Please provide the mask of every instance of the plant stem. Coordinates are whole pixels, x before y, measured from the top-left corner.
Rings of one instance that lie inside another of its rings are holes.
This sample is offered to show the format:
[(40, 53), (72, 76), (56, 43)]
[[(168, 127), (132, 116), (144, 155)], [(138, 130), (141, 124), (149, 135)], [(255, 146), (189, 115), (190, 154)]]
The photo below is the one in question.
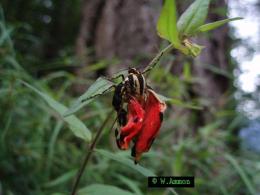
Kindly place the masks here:
[[(99, 139), (104, 128), (108, 122), (111, 117), (112, 113), (113, 115), (113, 109), (108, 115), (98, 130), (96, 135), (91, 145), (90, 146), (88, 151), (84, 159), (83, 163), (80, 168), (76, 177), (71, 194), (72, 195), (76, 195), (76, 191), (78, 187), (81, 177), (90, 159), (94, 149)], [(115, 120), (112, 125), (111, 128), (112, 129), (116, 121), (117, 120)]]
[(168, 46), (158, 53), (146, 67), (143, 72), (143, 74), (150, 71), (152, 69), (157, 65), (163, 55), (173, 49), (175, 47), (171, 44), (168, 45)]
[[(92, 143), (89, 148), (89, 149), (79, 170), (72, 190), (71, 195), (76, 195), (76, 191), (78, 187), (81, 177), (90, 159), (94, 149), (100, 136), (101, 136), (102, 131), (109, 120), (111, 115), (113, 114), (113, 111), (111, 111), (97, 132), (97, 133)], [(157, 65), (163, 55), (175, 47), (171, 44), (169, 45), (157, 54), (144, 70), (143, 73), (149, 72), (151, 70)], [(112, 129), (116, 121), (117, 120), (115, 120), (111, 128)]]

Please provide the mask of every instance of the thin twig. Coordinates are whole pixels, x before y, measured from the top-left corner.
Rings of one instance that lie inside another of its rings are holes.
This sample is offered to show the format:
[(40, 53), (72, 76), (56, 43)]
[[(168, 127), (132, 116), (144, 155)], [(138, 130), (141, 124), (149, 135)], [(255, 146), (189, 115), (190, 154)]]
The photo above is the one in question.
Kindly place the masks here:
[[(108, 115), (106, 119), (105, 119), (103, 123), (98, 130), (96, 135), (91, 145), (90, 146), (88, 151), (84, 159), (83, 163), (80, 168), (76, 177), (71, 194), (72, 195), (76, 195), (77, 187), (78, 189), (79, 182), (84, 171), (90, 159), (94, 149), (97, 143), (98, 139), (99, 139), (104, 128), (108, 122), (111, 117), (113, 113), (113, 109)], [(116, 121), (117, 120), (115, 120), (112, 125), (111, 129), (112, 129)]]
[[(94, 149), (101, 134), (105, 126), (113, 113), (113, 110), (107, 117), (99, 129), (92, 143), (89, 148), (89, 149), (79, 170), (72, 190), (71, 195), (76, 195), (77, 187), (78, 189), (79, 182), (84, 171), (89, 161)], [(143, 73), (149, 72), (152, 69), (157, 65), (163, 55), (173, 49), (173, 45), (171, 44), (170, 44), (159, 53), (153, 59), (147, 66), (144, 70)], [(111, 128), (112, 129), (116, 121), (117, 120), (115, 120)]]
[(151, 62), (147, 65), (143, 72), (143, 74), (149, 71), (155, 67), (158, 63), (163, 55), (168, 52), (175, 47), (171, 44), (169, 45), (165, 48), (153, 58)]
[[(169, 45), (162, 50), (162, 51), (158, 53), (146, 67), (143, 72), (143, 74), (147, 73), (148, 72), (154, 68), (158, 63), (163, 55), (167, 53), (173, 49), (175, 47), (171, 44)], [(167, 189), (175, 195), (179, 195), (178, 194), (175, 190), (174, 188), (169, 188)]]

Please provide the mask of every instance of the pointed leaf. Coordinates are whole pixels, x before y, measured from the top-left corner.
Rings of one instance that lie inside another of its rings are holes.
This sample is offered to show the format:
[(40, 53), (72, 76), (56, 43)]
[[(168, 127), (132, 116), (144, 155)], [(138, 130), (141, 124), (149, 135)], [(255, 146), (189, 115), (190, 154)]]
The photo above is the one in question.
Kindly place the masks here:
[(110, 195), (135, 195), (129, 191), (123, 190), (115, 186), (102, 184), (93, 184), (79, 190), (78, 195), (103, 195), (101, 194)]
[[(91, 139), (91, 133), (87, 128), (82, 121), (80, 121), (77, 117), (73, 116), (71, 116), (63, 118), (64, 121), (68, 123), (69, 127), (75, 135), (76, 136), (83, 139), (87, 141), (90, 141)], [(35, 92), (48, 103), (51, 108), (53, 108), (62, 118), (62, 116), (67, 109), (64, 105), (58, 102), (45, 93), (42, 92), (35, 88), (29, 84), (23, 81), (22, 82), (22, 83)]]
[(74, 170), (70, 171), (66, 173), (63, 174), (57, 178), (51, 181), (49, 181), (43, 185), (44, 187), (49, 188), (57, 186), (63, 184), (68, 181), (76, 175), (77, 171), (78, 170)]
[(151, 176), (155, 176), (155, 174), (151, 171), (139, 165), (140, 164), (135, 165), (133, 161), (120, 155), (121, 154), (116, 154), (109, 152), (105, 150), (99, 149), (95, 149), (96, 152), (106, 157), (119, 162), (139, 172), (145, 176), (146, 177)]
[(198, 27), (204, 24), (206, 18), (208, 13), (208, 9), (210, 0), (196, 0), (196, 1), (192, 3), (189, 7), (181, 16), (178, 21), (177, 26), (180, 34), (183, 35), (189, 36), (193, 34)]
[(175, 0), (166, 0), (162, 9), (161, 14), (158, 20), (157, 27), (157, 31), (160, 37), (161, 37), (169, 41), (174, 45), (176, 46), (180, 45), (180, 42), (177, 28), (176, 21), (176, 11)]
[(129, 189), (131, 189), (134, 193), (136, 195), (141, 195), (143, 194), (140, 189), (139, 190), (138, 184), (137, 182), (129, 178), (128, 178), (125, 176), (118, 174), (116, 174), (116, 177), (123, 183), (129, 187)]
[(239, 164), (237, 160), (231, 155), (229, 154), (225, 154), (224, 156), (232, 165), (236, 170), (242, 179), (242, 180), (245, 184), (246, 188), (247, 186), (248, 192), (252, 195), (257, 194), (256, 190), (253, 185), (253, 183)]
[(76, 101), (64, 114), (64, 116), (68, 116), (74, 113), (80, 109), (84, 106), (88, 104), (96, 97), (105, 93), (106, 92), (108, 92), (111, 87), (114, 86), (114, 83), (102, 77), (99, 77), (87, 90), (83, 95), (79, 97)]
[(196, 30), (199, 32), (206, 32), (217, 28), (227, 23), (232, 21), (244, 19), (240, 17), (235, 17), (237, 18), (226, 19), (210, 23), (206, 24), (205, 24), (201, 26)]

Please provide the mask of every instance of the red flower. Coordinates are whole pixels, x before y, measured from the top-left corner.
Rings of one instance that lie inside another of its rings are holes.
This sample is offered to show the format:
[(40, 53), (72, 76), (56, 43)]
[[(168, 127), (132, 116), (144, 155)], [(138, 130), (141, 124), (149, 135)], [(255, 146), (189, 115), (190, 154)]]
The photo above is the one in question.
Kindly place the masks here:
[(166, 104), (160, 100), (154, 91), (148, 88), (147, 93), (147, 97), (145, 101), (141, 100), (137, 100), (135, 97), (131, 97), (128, 103), (127, 124), (120, 129), (120, 136), (117, 142), (120, 149), (128, 149), (130, 141), (134, 139), (134, 145), (132, 149), (132, 155), (135, 159), (136, 164), (140, 159), (143, 152), (148, 152), (160, 128), (163, 118), (163, 113), (166, 108)]
[(117, 141), (117, 143), (120, 149), (128, 149), (130, 141), (139, 133), (142, 127), (143, 123), (144, 115), (145, 111), (143, 109), (141, 105), (137, 100), (136, 98), (132, 97), (131, 97), (128, 104), (127, 124), (121, 128), (120, 133), (120, 137)]

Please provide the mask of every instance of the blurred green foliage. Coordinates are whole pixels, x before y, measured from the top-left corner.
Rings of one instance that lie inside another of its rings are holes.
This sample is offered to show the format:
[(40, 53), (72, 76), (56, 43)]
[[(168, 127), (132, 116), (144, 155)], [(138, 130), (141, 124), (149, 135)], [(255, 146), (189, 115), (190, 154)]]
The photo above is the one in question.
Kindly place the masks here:
[[(4, 9), (9, 11), (5, 20), (3, 10), (1, 10), (0, 31), (0, 163), (0, 193), (9, 195), (16, 194), (36, 195), (47, 194), (68, 194), (71, 190), (73, 180), (87, 150), (85, 142), (75, 137), (59, 115), (36, 94), (22, 84), (19, 80), (24, 80), (65, 105), (70, 105), (74, 102), (75, 96), (72, 92), (73, 86), (82, 83), (88, 86), (95, 80), (87, 78), (77, 78), (72, 73), (54, 68), (66, 65), (68, 58), (71, 65), (75, 63), (71, 50), (79, 15), (79, 1), (66, 1), (67, 9), (71, 10), (71, 17), (66, 17), (65, 41), (50, 35), (51, 31), (45, 31), (58, 23), (59, 17), (63, 17), (58, 11), (60, 1), (14, 1), (7, 0), (2, 2)], [(228, 144), (231, 140), (235, 139), (233, 132), (240, 126), (244, 119), (234, 108), (235, 104), (232, 92), (227, 99), (229, 107), (214, 113), (214, 122), (195, 129), (191, 129), (196, 122), (197, 111), (169, 105), (161, 131), (150, 152), (144, 155), (140, 166), (135, 166), (129, 158), (129, 152), (118, 151), (115, 145), (114, 132), (109, 132), (109, 128), (113, 122), (113, 115), (106, 128), (94, 154), (80, 183), (80, 194), (100, 194), (105, 192), (109, 194), (173, 194), (172, 189), (147, 189), (146, 174), (167, 175), (194, 175), (196, 179), (195, 188), (174, 189), (180, 194), (253, 194), (260, 191), (259, 185), (260, 169), (259, 158), (255, 155), (249, 157), (242, 154), (236, 149), (231, 149)], [(194, 98), (189, 95), (189, 85), (193, 82), (199, 82), (199, 78), (192, 77), (188, 62), (184, 62), (184, 69), (182, 77), (170, 74), (166, 69), (159, 66), (149, 75), (149, 81), (161, 94), (189, 102), (195, 102), (202, 106), (208, 103), (206, 99)], [(89, 104), (86, 109), (82, 109), (77, 115), (94, 134), (111, 109), (111, 93), (105, 97), (101, 97)], [(53, 57), (41, 52), (53, 44), (59, 47)], [(54, 21), (48, 25), (39, 19), (48, 13)], [(162, 62), (169, 68), (173, 56), (169, 55)], [(52, 69), (38, 78), (36, 73), (43, 69)], [(89, 74), (95, 74), (96, 64), (89, 68)], [(22, 14), (16, 12), (18, 8), (27, 11)], [(52, 2), (51, 6), (46, 8), (47, 2)]]

